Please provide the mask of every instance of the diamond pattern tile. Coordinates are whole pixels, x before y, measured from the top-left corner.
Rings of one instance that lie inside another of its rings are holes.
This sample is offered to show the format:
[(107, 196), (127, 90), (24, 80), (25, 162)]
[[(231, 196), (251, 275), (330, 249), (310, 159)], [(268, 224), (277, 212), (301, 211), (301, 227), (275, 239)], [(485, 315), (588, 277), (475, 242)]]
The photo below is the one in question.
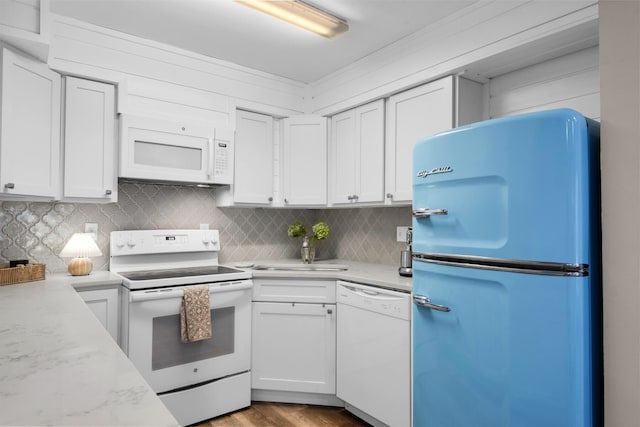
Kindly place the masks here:
[(27, 258), (32, 261), (46, 264), (48, 273), (65, 272), (67, 261), (57, 255), (74, 232), (83, 232), (85, 222), (98, 223), (98, 243), (103, 255), (93, 259), (95, 270), (107, 270), (109, 262), (109, 235), (112, 230), (180, 228), (198, 228), (201, 223), (209, 224), (210, 228), (219, 230), (222, 247), (220, 263), (232, 263), (237, 261), (270, 260), (299, 257), (299, 241), (287, 237), (288, 225), (296, 221), (302, 221), (309, 228), (318, 221), (326, 221), (331, 229), (329, 238), (318, 243), (316, 255), (318, 259), (342, 258), (357, 261), (395, 265), (399, 264), (399, 254), (405, 244), (395, 242), (395, 226), (411, 224), (410, 207), (365, 208), (308, 210), (304, 209), (216, 208), (213, 190), (168, 185), (121, 183), (119, 187), (119, 202), (114, 204), (55, 203), (11, 201), (0, 202), (0, 263), (8, 263), (9, 259)]

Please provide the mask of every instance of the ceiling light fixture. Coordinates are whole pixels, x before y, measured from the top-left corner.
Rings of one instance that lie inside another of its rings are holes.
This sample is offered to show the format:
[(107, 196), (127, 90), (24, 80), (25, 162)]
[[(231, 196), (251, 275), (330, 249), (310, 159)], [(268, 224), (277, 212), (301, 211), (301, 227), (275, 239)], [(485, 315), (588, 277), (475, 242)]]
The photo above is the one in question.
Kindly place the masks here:
[(332, 39), (348, 31), (349, 27), (345, 21), (317, 8), (298, 0), (235, 0), (235, 2), (248, 6), (262, 12), (330, 39)]

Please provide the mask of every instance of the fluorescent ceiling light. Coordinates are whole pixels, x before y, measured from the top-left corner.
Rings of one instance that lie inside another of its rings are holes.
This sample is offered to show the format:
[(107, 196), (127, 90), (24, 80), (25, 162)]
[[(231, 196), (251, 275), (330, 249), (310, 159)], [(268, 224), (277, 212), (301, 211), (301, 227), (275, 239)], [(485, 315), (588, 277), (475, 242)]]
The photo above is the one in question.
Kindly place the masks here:
[(347, 23), (341, 19), (327, 13), (299, 0), (235, 0), (236, 2), (250, 7), (292, 24), (330, 39), (332, 39), (347, 31), (349, 27)]

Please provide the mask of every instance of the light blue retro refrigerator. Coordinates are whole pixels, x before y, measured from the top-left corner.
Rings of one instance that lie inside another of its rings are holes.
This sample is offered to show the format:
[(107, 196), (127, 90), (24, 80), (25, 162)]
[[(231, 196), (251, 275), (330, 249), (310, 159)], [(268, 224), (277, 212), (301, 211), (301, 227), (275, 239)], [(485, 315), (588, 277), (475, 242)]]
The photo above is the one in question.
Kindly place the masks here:
[(602, 424), (602, 325), (601, 319), (599, 125), (572, 110), (560, 109), (486, 121), (459, 128), (418, 142), (414, 147), (413, 248), (413, 424), (417, 427), (564, 427), (597, 426)]

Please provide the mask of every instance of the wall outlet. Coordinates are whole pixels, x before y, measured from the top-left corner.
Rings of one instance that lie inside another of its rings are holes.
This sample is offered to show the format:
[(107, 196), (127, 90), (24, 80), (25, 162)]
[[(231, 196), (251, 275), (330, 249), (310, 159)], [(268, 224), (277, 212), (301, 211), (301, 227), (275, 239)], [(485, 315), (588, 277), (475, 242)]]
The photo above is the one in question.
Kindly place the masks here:
[(98, 228), (98, 224), (96, 223), (85, 223), (85, 227), (84, 232), (87, 233), (91, 234), (95, 242), (96, 241), (97, 241)]
[(396, 241), (399, 242), (406, 242), (409, 226), (400, 226), (396, 227)]
[(205, 223), (201, 223), (200, 225), (200, 229), (203, 230), (209, 230), (209, 224)]

